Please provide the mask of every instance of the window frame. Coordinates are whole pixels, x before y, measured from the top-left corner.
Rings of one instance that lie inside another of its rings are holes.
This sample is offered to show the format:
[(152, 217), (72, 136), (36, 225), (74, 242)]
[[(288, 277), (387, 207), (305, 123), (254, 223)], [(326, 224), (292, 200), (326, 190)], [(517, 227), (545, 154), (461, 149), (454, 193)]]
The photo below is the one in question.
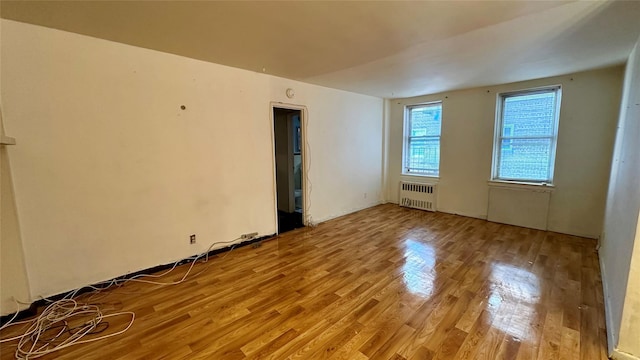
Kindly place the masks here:
[[(553, 85), (547, 86), (520, 90), (503, 92), (497, 94), (496, 107), (496, 116), (495, 121), (491, 179), (492, 182), (499, 182), (516, 183), (532, 185), (553, 186), (555, 171), (556, 156), (561, 105), (562, 89), (562, 85)], [(548, 179), (543, 180), (539, 180), (499, 177), (499, 169), (502, 152), (502, 141), (505, 137), (502, 135), (504, 121), (503, 116), (505, 103), (505, 99), (519, 96), (546, 93), (555, 92), (554, 104), (553, 133), (549, 136), (534, 136), (528, 137), (524, 136), (518, 137), (510, 136), (507, 138), (516, 139), (524, 139), (528, 138), (535, 139), (550, 139), (551, 143)]]
[[(440, 156), (442, 132), (443, 114), (443, 100), (436, 100), (434, 101), (424, 102), (415, 104), (405, 105), (404, 110), (403, 141), (402, 166), (402, 175), (411, 176), (416, 176), (432, 178), (439, 178), (440, 174)], [(436, 174), (432, 174), (418, 171), (412, 171), (407, 166), (408, 157), (410, 156), (410, 144), (412, 138), (438, 138), (438, 149), (439, 153), (438, 162), (438, 167), (436, 170)], [(435, 105), (439, 105), (441, 114), (440, 127), (440, 131), (438, 136), (433, 135), (429, 136), (410, 136), (411, 122), (411, 109), (431, 107)]]

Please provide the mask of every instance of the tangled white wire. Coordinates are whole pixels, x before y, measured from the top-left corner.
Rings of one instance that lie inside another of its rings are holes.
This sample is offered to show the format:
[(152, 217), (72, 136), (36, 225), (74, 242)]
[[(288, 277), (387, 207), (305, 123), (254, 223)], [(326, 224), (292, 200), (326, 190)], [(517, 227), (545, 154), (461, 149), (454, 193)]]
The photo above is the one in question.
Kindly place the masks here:
[[(96, 341), (119, 335), (127, 331), (133, 324), (135, 317), (135, 312), (121, 312), (104, 315), (98, 306), (89, 304), (80, 304), (73, 299), (81, 289), (81, 288), (67, 294), (63, 299), (57, 301), (43, 300), (51, 302), (37, 318), (18, 322), (13, 322), (18, 314), (18, 311), (7, 324), (1, 326), (0, 330), (22, 324), (30, 324), (25, 332), (21, 335), (10, 338), (0, 339), (0, 343), (18, 341), (15, 357), (21, 360), (34, 359), (45, 355), (74, 345)], [(171, 268), (160, 274), (142, 274), (124, 279), (115, 279), (99, 283), (94, 286), (87, 286), (96, 292), (100, 292), (113, 286), (120, 286), (130, 281), (161, 285), (176, 285), (185, 281), (198, 260), (208, 261), (210, 252), (216, 244), (232, 243), (240, 239), (240, 238), (229, 241), (212, 243), (205, 252), (174, 263)], [(125, 315), (131, 316), (129, 323), (124, 329), (105, 335), (90, 337), (106, 330), (110, 324), (103, 319)], [(187, 271), (179, 280), (166, 282), (146, 280), (141, 278), (157, 278), (170, 274), (183, 260), (192, 261)], [(223, 257), (224, 259), (238, 244), (233, 244), (230, 249)], [(198, 272), (195, 276), (207, 270), (207, 267)], [(80, 340), (88, 335), (89, 339)]]
[[(132, 326), (136, 314), (132, 312), (122, 312), (104, 315), (97, 305), (82, 305), (71, 299), (62, 299), (52, 303), (35, 319), (10, 324), (7, 326), (13, 326), (21, 324), (30, 324), (23, 334), (15, 337), (0, 340), (0, 342), (19, 340), (15, 354), (16, 359), (34, 359), (70, 346), (85, 343), (93, 342), (122, 334)], [(81, 339), (84, 337), (100, 333), (109, 328), (109, 323), (105, 319), (128, 314), (131, 318), (127, 326), (121, 330), (104, 335)]]

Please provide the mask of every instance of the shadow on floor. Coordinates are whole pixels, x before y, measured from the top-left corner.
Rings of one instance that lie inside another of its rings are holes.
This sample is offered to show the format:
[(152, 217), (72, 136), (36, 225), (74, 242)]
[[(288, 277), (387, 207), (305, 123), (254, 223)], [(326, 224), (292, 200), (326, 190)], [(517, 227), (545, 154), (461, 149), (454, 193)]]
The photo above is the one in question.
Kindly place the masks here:
[(292, 213), (288, 213), (280, 210), (278, 212), (278, 233), (282, 233), (290, 231), (299, 228), (304, 227), (302, 219), (302, 213), (296, 211)]

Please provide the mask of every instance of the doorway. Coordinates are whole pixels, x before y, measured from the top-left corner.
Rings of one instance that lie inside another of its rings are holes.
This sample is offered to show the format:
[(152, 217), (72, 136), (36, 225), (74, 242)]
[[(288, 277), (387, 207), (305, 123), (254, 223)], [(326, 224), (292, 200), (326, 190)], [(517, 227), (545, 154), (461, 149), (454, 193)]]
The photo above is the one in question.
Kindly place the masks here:
[(303, 184), (304, 174), (303, 151), (304, 147), (302, 109), (283, 108), (273, 106), (273, 112), (275, 169), (278, 233), (283, 233), (297, 228), (304, 227), (304, 200)]

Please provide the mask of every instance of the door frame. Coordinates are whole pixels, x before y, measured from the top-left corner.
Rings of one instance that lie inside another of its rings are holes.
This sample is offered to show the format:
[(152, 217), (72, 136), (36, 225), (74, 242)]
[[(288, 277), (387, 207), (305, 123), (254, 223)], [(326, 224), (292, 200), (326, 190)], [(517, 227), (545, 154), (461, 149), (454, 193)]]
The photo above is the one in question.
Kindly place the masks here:
[(274, 222), (276, 229), (276, 234), (279, 234), (278, 223), (278, 209), (276, 169), (275, 140), (275, 125), (274, 110), (277, 108), (300, 111), (301, 144), (301, 165), (302, 177), (301, 181), (302, 191), (302, 220), (304, 226), (308, 226), (308, 219), (309, 215), (307, 212), (309, 202), (308, 195), (308, 160), (309, 158), (307, 152), (308, 148), (307, 135), (308, 111), (306, 106), (272, 101), (270, 102), (269, 111), (271, 138), (272, 172), (273, 184), (274, 218)]

